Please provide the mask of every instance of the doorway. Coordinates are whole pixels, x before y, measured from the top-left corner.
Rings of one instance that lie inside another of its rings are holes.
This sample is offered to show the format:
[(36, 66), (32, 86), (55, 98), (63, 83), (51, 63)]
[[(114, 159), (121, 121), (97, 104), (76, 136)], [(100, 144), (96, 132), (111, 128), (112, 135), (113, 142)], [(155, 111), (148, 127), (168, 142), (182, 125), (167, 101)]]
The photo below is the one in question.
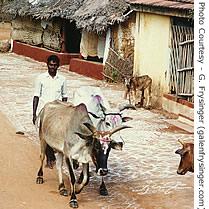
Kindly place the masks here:
[(81, 35), (80, 30), (76, 28), (76, 26), (75, 22), (72, 22), (66, 21), (64, 25), (65, 48), (65, 51), (68, 53), (80, 53), (80, 47)]

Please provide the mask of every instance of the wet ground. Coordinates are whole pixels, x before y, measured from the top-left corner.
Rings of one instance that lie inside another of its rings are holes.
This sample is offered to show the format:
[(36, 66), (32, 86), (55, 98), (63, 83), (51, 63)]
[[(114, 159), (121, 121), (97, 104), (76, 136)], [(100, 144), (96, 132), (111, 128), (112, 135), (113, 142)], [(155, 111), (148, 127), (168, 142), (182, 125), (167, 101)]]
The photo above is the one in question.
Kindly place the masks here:
[[(136, 209), (193, 209), (193, 174), (187, 174), (184, 176), (180, 176), (175, 173), (179, 162), (179, 157), (173, 152), (181, 146), (177, 142), (178, 138), (188, 141), (193, 141), (193, 135), (185, 133), (168, 125), (165, 121), (166, 117), (162, 114), (141, 108), (136, 111), (132, 110), (125, 111), (123, 115), (133, 117), (132, 121), (126, 123), (134, 128), (122, 131), (122, 135), (125, 142), (123, 151), (118, 151), (112, 150), (109, 159), (109, 173), (105, 180), (109, 193), (109, 197), (103, 197), (96, 195), (98, 202), (98, 208), (107, 209), (121, 209), (125, 208)], [(32, 109), (33, 87), (35, 77), (42, 72), (45, 72), (46, 68), (45, 63), (40, 63), (24, 57), (13, 54), (0, 54), (0, 105), (1, 111), (5, 113), (17, 131), (23, 131), (28, 138), (38, 146), (38, 142), (37, 132), (32, 124)], [(67, 79), (68, 92), (69, 100), (72, 100), (74, 91), (80, 86), (100, 86), (104, 95), (106, 96), (112, 107), (124, 103), (122, 88), (118, 88), (114, 85), (110, 85), (102, 81), (98, 81), (67, 71), (67, 67), (62, 67), (62, 72)], [(94, 176), (87, 187), (82, 191), (82, 201), (90, 201), (95, 198), (100, 182), (100, 177)]]

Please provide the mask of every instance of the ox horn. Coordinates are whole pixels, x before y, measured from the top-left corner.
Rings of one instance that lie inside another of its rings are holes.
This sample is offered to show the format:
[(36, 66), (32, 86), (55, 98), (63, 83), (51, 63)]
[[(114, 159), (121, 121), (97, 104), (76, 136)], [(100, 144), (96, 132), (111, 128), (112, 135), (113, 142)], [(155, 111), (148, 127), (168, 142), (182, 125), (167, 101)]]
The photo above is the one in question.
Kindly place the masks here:
[(88, 123), (84, 122), (86, 123), (82, 123), (93, 133), (97, 132), (96, 131), (96, 128), (92, 125)]
[(100, 103), (99, 105), (104, 115), (106, 115), (106, 108)]
[(119, 131), (126, 128), (133, 128), (130, 126), (120, 126), (118, 127), (117, 127), (113, 129), (109, 132), (110, 136)]
[(121, 112), (126, 109), (129, 109), (136, 110), (136, 107), (134, 105), (130, 104), (127, 104), (121, 107), (119, 107), (119, 111)]
[(95, 118), (98, 119), (101, 118), (95, 114), (91, 112), (87, 112)]
[(184, 142), (180, 139), (178, 139), (178, 141), (181, 145), (182, 143), (182, 146), (184, 146)]

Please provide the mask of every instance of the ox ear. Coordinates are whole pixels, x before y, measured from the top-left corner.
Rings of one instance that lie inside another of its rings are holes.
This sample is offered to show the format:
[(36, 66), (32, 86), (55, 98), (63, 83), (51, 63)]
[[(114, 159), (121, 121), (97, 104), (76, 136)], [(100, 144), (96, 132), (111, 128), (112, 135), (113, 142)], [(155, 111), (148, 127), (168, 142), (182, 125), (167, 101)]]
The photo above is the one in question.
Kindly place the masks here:
[(122, 117), (122, 122), (126, 122), (134, 119), (131, 117)]
[(175, 152), (175, 154), (177, 154), (181, 155), (182, 151), (182, 149), (177, 149)]
[(76, 132), (74, 133), (77, 135), (82, 139), (87, 140), (89, 141), (92, 140), (92, 134), (90, 135), (86, 135)]
[(87, 112), (95, 118), (98, 119), (101, 118), (95, 114), (91, 112)]
[(184, 149), (179, 149), (175, 151), (175, 154), (179, 154), (180, 156), (184, 156), (185, 153), (189, 151), (190, 150)]
[(122, 150), (123, 146), (123, 142), (117, 142), (114, 140), (112, 140), (110, 144), (111, 148), (117, 150)]
[(92, 125), (88, 123), (82, 123), (93, 133), (97, 132), (96, 131), (96, 128)]

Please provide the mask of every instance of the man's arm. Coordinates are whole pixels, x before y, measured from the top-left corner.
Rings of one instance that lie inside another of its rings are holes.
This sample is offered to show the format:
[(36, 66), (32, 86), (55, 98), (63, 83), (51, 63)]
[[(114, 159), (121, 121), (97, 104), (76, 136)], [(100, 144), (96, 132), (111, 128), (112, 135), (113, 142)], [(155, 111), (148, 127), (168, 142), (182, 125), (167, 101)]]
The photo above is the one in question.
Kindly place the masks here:
[(42, 78), (40, 74), (35, 80), (34, 86), (34, 90), (33, 105), (33, 119), (32, 119), (34, 126), (35, 124), (35, 122), (37, 117), (36, 115), (37, 109), (39, 102), (39, 97), (41, 96), (42, 88)]
[(32, 120), (34, 125), (35, 125), (36, 117), (37, 119), (36, 113), (39, 101), (39, 97), (38, 96), (34, 96), (33, 99), (33, 120)]
[(63, 102), (67, 102), (67, 92), (66, 83), (66, 79), (65, 77), (62, 87), (62, 100)]

